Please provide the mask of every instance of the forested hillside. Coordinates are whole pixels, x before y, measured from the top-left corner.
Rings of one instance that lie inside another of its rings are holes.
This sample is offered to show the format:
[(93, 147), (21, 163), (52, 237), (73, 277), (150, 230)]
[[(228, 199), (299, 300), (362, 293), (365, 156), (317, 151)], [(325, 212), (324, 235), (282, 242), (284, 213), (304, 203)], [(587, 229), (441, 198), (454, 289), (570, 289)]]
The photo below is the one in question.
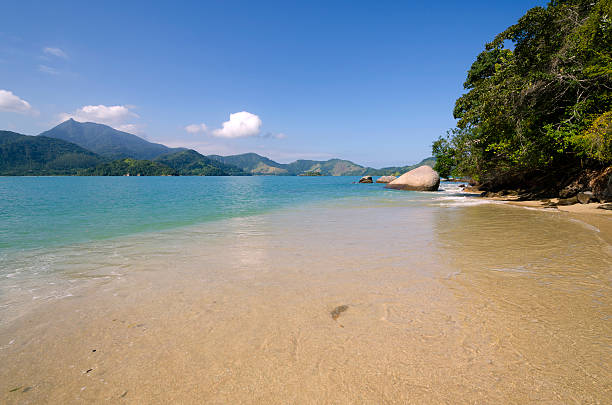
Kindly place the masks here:
[(525, 187), (550, 193), (556, 191), (586, 170), (601, 174), (612, 161), (612, 0), (561, 0), (550, 2), (547, 7), (536, 7), (528, 11), (519, 21), (496, 36), (477, 57), (468, 72), (464, 87), (467, 92), (456, 101), (454, 113), (458, 125), (433, 144), (433, 152), (437, 159), (436, 168), (442, 176), (454, 175), (470, 176), (489, 188), (514, 187)]
[(0, 131), (0, 175), (67, 175), (76, 174), (79, 169), (86, 169), (97, 165), (102, 162), (99, 156), (74, 144), (62, 140), (39, 136), (28, 136), (9, 131)]
[(128, 158), (117, 160), (99, 165), (93, 168), (79, 171), (78, 175), (87, 176), (173, 176), (178, 175), (178, 172), (174, 169), (160, 163), (154, 162), (147, 160), (140, 160)]
[(89, 122), (80, 122), (70, 119), (39, 135), (65, 140), (76, 144), (101, 156), (108, 159), (122, 159), (126, 158), (143, 159), (153, 159), (161, 155), (175, 152), (181, 150), (180, 148), (170, 148), (164, 145), (147, 141), (135, 135), (125, 132), (117, 130), (109, 126), (101, 124)]
[(154, 161), (170, 167), (176, 170), (179, 175), (194, 176), (218, 176), (241, 175), (248, 175), (245, 172), (237, 167), (225, 164), (219, 161), (208, 158), (193, 150), (185, 150), (161, 156), (155, 159)]

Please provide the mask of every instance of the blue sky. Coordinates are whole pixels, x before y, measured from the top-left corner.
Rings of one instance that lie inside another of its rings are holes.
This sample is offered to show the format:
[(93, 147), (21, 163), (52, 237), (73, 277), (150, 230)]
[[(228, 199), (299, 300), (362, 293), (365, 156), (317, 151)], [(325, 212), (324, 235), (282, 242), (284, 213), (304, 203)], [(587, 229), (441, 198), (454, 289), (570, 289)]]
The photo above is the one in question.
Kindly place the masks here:
[(454, 101), (461, 95), (466, 72), (486, 42), (517, 20), (529, 8), (547, 3), (537, 0), (436, 2), (380, 1), (319, 1), (112, 2), (21, 1), (3, 2), (0, 32), (0, 128), (35, 135), (70, 117), (104, 123), (171, 146), (188, 146), (206, 154), (229, 154), (253, 151), (285, 163), (300, 158), (312, 159), (343, 158), (375, 167), (413, 163), (431, 154), (431, 142), (455, 125), (452, 116)]

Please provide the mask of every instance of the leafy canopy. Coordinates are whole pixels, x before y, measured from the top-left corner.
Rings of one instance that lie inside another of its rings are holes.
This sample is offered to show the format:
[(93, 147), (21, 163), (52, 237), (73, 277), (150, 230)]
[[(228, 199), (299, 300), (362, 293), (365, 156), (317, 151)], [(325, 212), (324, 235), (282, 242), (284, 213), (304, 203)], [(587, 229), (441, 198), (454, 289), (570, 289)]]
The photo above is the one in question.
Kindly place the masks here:
[[(612, 164), (612, 0), (558, 0), (549, 2), (547, 7), (533, 7), (514, 25), (497, 35), (472, 64), (463, 87), (468, 91), (457, 100), (454, 110), (457, 126), (433, 143), (433, 154), (437, 158), (436, 169), (443, 175), (465, 175), (482, 180), (580, 164), (603, 166)], [(514, 49), (506, 49), (507, 44), (512, 44)]]

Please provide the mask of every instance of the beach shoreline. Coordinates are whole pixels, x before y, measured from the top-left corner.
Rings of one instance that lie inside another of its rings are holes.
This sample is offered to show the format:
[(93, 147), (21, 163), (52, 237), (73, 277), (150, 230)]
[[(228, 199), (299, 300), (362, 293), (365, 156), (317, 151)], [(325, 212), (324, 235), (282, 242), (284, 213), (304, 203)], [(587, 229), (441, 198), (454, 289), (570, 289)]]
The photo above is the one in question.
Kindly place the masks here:
[[(598, 296), (609, 273), (610, 256), (597, 231), (568, 220), (567, 214), (553, 215), (496, 204), (440, 206), (416, 205), (412, 201), (367, 205), (360, 199), (340, 201), (242, 218), (154, 235), (125, 238), (111, 248), (120, 254), (101, 271), (100, 266), (110, 254), (103, 243), (84, 246), (97, 278), (87, 287), (66, 298), (53, 300), (0, 328), (0, 397), (5, 403), (38, 402), (124, 401), (128, 403), (287, 403), (352, 403), (356, 402), (435, 403), (466, 401), (529, 403), (577, 398), (587, 402), (601, 402), (610, 392), (606, 336), (610, 336), (610, 325), (601, 322), (601, 308), (609, 308), (610, 296)], [(388, 210), (394, 211), (394, 226), (388, 226)], [(383, 253), (364, 247), (385, 247)]]
[[(582, 221), (596, 228), (600, 232), (600, 236), (608, 243), (612, 245), (612, 210), (598, 208), (605, 204), (603, 203), (593, 202), (586, 204), (560, 205), (552, 207), (546, 206), (546, 202), (539, 200), (520, 200), (511, 198), (497, 197), (481, 197), (487, 200), (494, 201), (499, 201), (508, 205), (530, 209), (540, 210), (546, 212), (559, 212), (573, 219)], [(559, 199), (551, 199), (547, 201), (557, 202)]]

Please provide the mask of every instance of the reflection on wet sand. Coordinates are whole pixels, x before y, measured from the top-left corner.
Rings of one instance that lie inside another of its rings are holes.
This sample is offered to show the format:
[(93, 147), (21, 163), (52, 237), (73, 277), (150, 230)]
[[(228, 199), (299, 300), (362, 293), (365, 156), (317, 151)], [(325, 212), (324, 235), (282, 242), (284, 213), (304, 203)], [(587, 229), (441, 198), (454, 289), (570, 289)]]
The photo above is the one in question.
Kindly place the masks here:
[[(448, 208), (419, 206), (371, 207), (345, 203), (340, 207), (333, 205), (231, 220), (154, 235), (138, 243), (131, 239), (80, 247), (92, 265), (81, 263), (78, 272), (113, 271), (121, 275), (74, 290), (74, 296), (14, 314), (0, 327), (0, 398), (7, 403), (36, 402), (62, 403), (116, 401), (148, 403), (603, 403), (611, 396), (611, 316), (609, 247), (595, 231), (561, 216), (496, 205)], [(68, 256), (53, 259), (53, 266), (73, 269)]]

